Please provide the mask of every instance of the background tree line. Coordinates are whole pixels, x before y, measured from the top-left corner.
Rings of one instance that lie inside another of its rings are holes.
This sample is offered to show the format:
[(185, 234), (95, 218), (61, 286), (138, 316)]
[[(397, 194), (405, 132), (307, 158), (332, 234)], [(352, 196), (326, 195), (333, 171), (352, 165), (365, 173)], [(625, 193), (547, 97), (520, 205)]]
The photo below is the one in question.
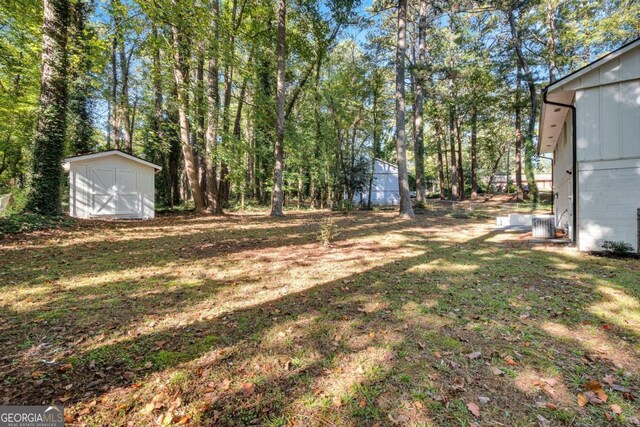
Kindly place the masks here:
[(27, 208), (44, 214), (61, 211), (62, 157), (113, 148), (139, 155), (164, 167), (156, 182), (157, 202), (170, 207), (191, 201), (197, 210), (221, 214), (226, 207), (251, 204), (272, 206), (273, 215), (281, 215), (283, 204), (333, 207), (371, 186), (371, 158), (379, 158), (399, 164), (405, 214), (411, 215), (407, 190), (415, 188), (418, 204), (430, 195), (457, 200), (477, 196), (511, 159), (518, 198), (524, 198), (524, 174), (533, 199), (539, 197), (532, 178), (535, 170), (546, 166), (535, 154), (539, 88), (595, 59), (598, 55), (640, 35), (640, 4), (632, 0), (445, 1), (435, 0), (381, 0), (363, 4), (355, 0), (115, 0), (0, 0), (0, 190), (30, 188)]

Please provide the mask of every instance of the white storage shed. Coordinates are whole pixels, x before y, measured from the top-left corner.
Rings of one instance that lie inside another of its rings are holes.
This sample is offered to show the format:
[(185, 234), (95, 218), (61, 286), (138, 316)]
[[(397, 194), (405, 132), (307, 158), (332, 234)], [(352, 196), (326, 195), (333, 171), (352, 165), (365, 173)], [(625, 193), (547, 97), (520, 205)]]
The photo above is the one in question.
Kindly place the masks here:
[(69, 172), (69, 215), (78, 218), (118, 218), (149, 219), (155, 216), (154, 196), (155, 192), (155, 173), (161, 170), (161, 167), (145, 160), (118, 150), (108, 151), (74, 157), (65, 159), (63, 167)]
[(626, 242), (638, 250), (640, 235), (639, 224), (640, 194), (640, 39), (636, 39), (581, 69), (553, 83), (544, 89), (538, 149), (540, 153), (553, 153), (553, 170), (554, 204), (557, 227), (566, 230), (579, 249), (585, 251), (601, 250), (603, 241)]
[[(374, 171), (371, 192), (371, 205), (386, 206), (398, 205), (400, 201), (398, 173), (398, 166), (380, 159), (375, 159)], [(358, 193), (355, 198), (355, 202), (361, 204), (367, 204), (368, 198), (368, 187), (365, 191)]]

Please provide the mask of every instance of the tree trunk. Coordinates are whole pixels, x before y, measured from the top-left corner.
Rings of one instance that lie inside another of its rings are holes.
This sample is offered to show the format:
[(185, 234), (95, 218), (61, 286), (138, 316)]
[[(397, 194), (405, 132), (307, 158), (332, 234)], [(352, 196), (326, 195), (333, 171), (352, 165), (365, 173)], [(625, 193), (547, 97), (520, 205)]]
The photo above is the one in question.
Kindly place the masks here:
[(374, 76), (372, 80), (373, 88), (373, 95), (372, 114), (373, 118), (372, 153), (371, 166), (368, 187), (367, 209), (371, 209), (372, 205), (372, 197), (373, 183), (375, 172), (375, 161), (379, 154), (380, 148), (380, 137), (381, 133), (380, 128), (380, 114), (379, 109), (380, 99), (379, 70), (375, 69), (373, 73)]
[[(172, 208), (181, 203), (181, 193), (180, 189), (181, 181), (180, 163), (181, 155), (181, 140), (177, 132), (168, 132), (164, 135), (169, 145), (168, 165), (170, 204)], [(176, 107), (168, 110), (167, 119), (167, 129), (179, 129), (179, 115)], [(177, 90), (174, 82), (171, 93), (172, 99), (177, 99)], [(176, 103), (168, 103), (172, 106)]]
[[(515, 104), (515, 175), (516, 187), (517, 201), (524, 201), (524, 191), (522, 181), (522, 136), (521, 123), (522, 117), (521, 94), (521, 67), (517, 66)], [(507, 177), (509, 173), (507, 169)], [(508, 184), (508, 178), (507, 180), (507, 186)]]
[(219, 0), (212, 0), (212, 17), (213, 35), (210, 56), (208, 63), (207, 81), (208, 85), (207, 92), (207, 100), (208, 104), (207, 115), (207, 125), (205, 135), (205, 177), (207, 184), (206, 190), (207, 202), (207, 208), (210, 213), (220, 216), (223, 212), (219, 196), (219, 183), (217, 179), (217, 153), (216, 153), (218, 134), (218, 120), (220, 104), (219, 87), (218, 45), (219, 29)]
[(203, 193), (203, 198), (205, 202), (205, 206), (208, 206), (207, 199), (206, 161), (205, 138), (204, 134), (205, 130), (205, 106), (204, 98), (205, 94), (204, 73), (205, 60), (204, 57), (204, 47), (201, 42), (198, 47), (196, 73), (195, 71), (196, 83), (194, 96), (195, 108), (195, 116), (197, 121), (197, 125), (193, 131), (192, 144), (194, 148), (197, 161), (200, 187)]
[(527, 177), (529, 192), (535, 204), (539, 201), (539, 194), (535, 179), (532, 158), (534, 154), (534, 149), (533, 142), (535, 130), (537, 110), (537, 94), (534, 79), (522, 50), (522, 41), (519, 33), (517, 29), (513, 10), (509, 10), (508, 17), (514, 45), (520, 66), (524, 72), (524, 77), (527, 83), (529, 92), (530, 104), (529, 118), (525, 143), (525, 173)]
[(413, 218), (414, 214), (410, 197), (406, 156), (405, 103), (405, 62), (406, 40), (406, 26), (407, 0), (398, 0), (397, 50), (396, 51), (396, 134), (397, 156), (399, 186), (400, 198), (400, 206), (399, 215), (403, 218)]
[(120, 127), (121, 125), (118, 104), (119, 100), (118, 93), (118, 79), (117, 58), (118, 40), (117, 33), (118, 33), (117, 29), (120, 25), (117, 16), (113, 16), (114, 23), (114, 27), (116, 27), (112, 41), (111, 59), (112, 77), (111, 97), (110, 110), (111, 126), (112, 135), (111, 140), (115, 149), (120, 149), (121, 138), (120, 131)]
[(177, 97), (177, 103), (179, 118), (181, 143), (188, 183), (191, 190), (196, 212), (201, 212), (204, 208), (204, 198), (199, 183), (193, 150), (189, 140), (189, 136), (188, 101), (187, 77), (188, 73), (182, 51), (183, 47), (182, 36), (179, 29), (175, 23), (171, 27), (173, 39), (174, 51), (174, 75), (176, 83)]
[(71, 68), (71, 77), (69, 85), (69, 121), (70, 133), (69, 138), (75, 155), (85, 154), (91, 151), (91, 139), (93, 132), (93, 127), (91, 117), (89, 113), (89, 94), (90, 90), (88, 76), (91, 66), (89, 49), (90, 45), (85, 25), (89, 11), (89, 5), (83, 0), (77, 0), (72, 3), (71, 15), (70, 54), (74, 59)]
[(166, 204), (171, 207), (173, 203), (171, 195), (172, 188), (171, 186), (170, 167), (168, 167), (170, 162), (166, 155), (164, 148), (165, 140), (165, 135), (164, 130), (165, 126), (164, 111), (163, 107), (164, 101), (162, 79), (161, 52), (159, 42), (159, 38), (158, 27), (152, 23), (153, 48), (152, 61), (152, 80), (154, 96), (154, 107), (153, 120), (151, 125), (153, 133), (152, 139), (156, 147), (160, 147), (160, 153), (162, 164), (165, 168), (162, 173), (165, 178)]
[(441, 200), (446, 200), (445, 185), (445, 175), (444, 170), (442, 142), (443, 138), (443, 132), (439, 121), (436, 121), (435, 124), (437, 144), (437, 165), (438, 169), (439, 189), (439, 195)]
[[(154, 120), (153, 127), (154, 127), (156, 143), (160, 146), (162, 146), (164, 141), (164, 125), (163, 100), (161, 66), (161, 54), (159, 46), (154, 46), (153, 55), (153, 85), (155, 98), (154, 107)], [(159, 36), (157, 26), (153, 24), (152, 31), (156, 45)]]
[[(315, 129), (314, 152), (314, 158), (316, 162), (311, 172), (311, 184), (310, 182), (312, 202), (315, 209), (322, 205), (321, 199), (322, 195), (319, 180), (319, 171), (322, 149), (322, 128), (320, 108), (322, 100), (322, 97), (320, 91), (320, 80), (321, 74), (320, 63), (318, 60), (316, 66), (316, 70), (314, 90), (314, 113)], [(373, 114), (375, 119), (375, 97)], [(374, 137), (374, 145), (375, 143), (375, 135)]]
[(471, 198), (476, 199), (478, 195), (477, 168), (477, 118), (478, 114), (477, 112), (477, 108), (474, 106), (472, 110), (471, 127)]
[[(222, 117), (222, 139), (221, 143), (223, 147), (228, 147), (229, 143), (231, 126), (231, 101), (234, 75), (233, 60), (235, 52), (235, 33), (238, 24), (237, 19), (238, 0), (233, 0), (231, 14), (231, 26), (228, 30), (229, 37), (226, 41), (227, 47), (229, 49), (230, 55), (222, 57), (226, 59), (224, 69), (224, 87)], [(230, 183), (228, 179), (229, 171), (227, 163), (221, 159), (220, 170), (220, 181), (218, 195), (219, 201), (217, 202), (221, 205), (229, 200), (230, 188)]]
[(121, 73), (121, 87), (119, 112), (122, 128), (124, 148), (125, 152), (132, 153), (133, 137), (129, 101), (129, 89), (128, 85), (129, 79), (129, 68), (130, 58), (127, 57), (124, 42), (122, 39), (119, 48), (119, 58)]
[(555, 33), (555, 17), (557, 5), (554, 0), (549, 0), (547, 4), (546, 24), (548, 37), (547, 38), (547, 45), (546, 45), (549, 58), (548, 66), (549, 78), (549, 84), (556, 82), (555, 72), (556, 68), (555, 53), (556, 48)]
[[(246, 155), (246, 172), (244, 175), (244, 188), (246, 189), (247, 195), (250, 200), (254, 200), (255, 190), (254, 158), (255, 156), (255, 137), (252, 120), (252, 114), (245, 114), (245, 124), (244, 133), (247, 146), (248, 147)], [(249, 94), (248, 104), (252, 104), (251, 94)]]
[(47, 215), (55, 215), (61, 213), (61, 189), (62, 173), (61, 162), (63, 154), (66, 128), (67, 80), (67, 38), (69, 11), (69, 0), (44, 0), (44, 9), (42, 49), (42, 68), (38, 119), (33, 150), (32, 183), (26, 206), (27, 210)]
[(271, 55), (264, 55), (260, 51), (257, 54), (258, 61), (255, 80), (254, 112), (253, 112), (255, 132), (256, 161), (255, 166), (258, 197), (261, 204), (267, 204), (270, 193), (267, 188), (265, 182), (269, 176), (273, 173), (273, 161), (265, 154), (272, 149), (275, 139), (275, 126), (272, 126), (276, 121), (275, 95), (273, 91), (276, 85), (271, 72), (275, 67), (272, 66)]
[(455, 138), (454, 134), (455, 128), (455, 109), (452, 105), (449, 108), (449, 135), (450, 155), (451, 177), (451, 196), (452, 200), (457, 201), (459, 196), (458, 193), (458, 179), (456, 157)]
[(238, 103), (236, 111), (236, 116), (234, 121), (233, 134), (234, 138), (239, 142), (241, 135), (241, 123), (244, 100), (246, 93), (247, 86), (248, 82), (248, 77), (244, 77), (241, 87), (240, 92), (237, 103)]
[(304, 189), (304, 182), (303, 178), (304, 174), (304, 170), (301, 166), (298, 171), (298, 176), (297, 197), (297, 210), (301, 209), (302, 203), (304, 197), (303, 193)]
[[(242, 83), (237, 103), (236, 115), (234, 120), (233, 133), (234, 140), (236, 144), (239, 144), (241, 140), (241, 126), (243, 106), (247, 88), (248, 81), (248, 77), (245, 77)], [(246, 189), (246, 184), (245, 186), (246, 179), (244, 179), (240, 190), (243, 203), (242, 205), (244, 210), (244, 200)], [(250, 65), (249, 61), (248, 68)]]
[(425, 201), (424, 152), (423, 106), (425, 81), (426, 79), (425, 72), (425, 35), (427, 23), (427, 0), (420, 0), (418, 30), (418, 60), (416, 66), (415, 110), (414, 119), (414, 152), (416, 168), (416, 201), (422, 205)]
[(464, 200), (465, 196), (464, 185), (464, 177), (462, 153), (462, 140), (460, 126), (460, 124), (457, 119), (455, 123), (456, 128), (457, 148), (457, 172), (459, 180), (459, 187), (458, 191), (459, 195), (459, 200)]
[(284, 193), (283, 190), (283, 167), (284, 155), (283, 150), (285, 126), (285, 63), (286, 47), (285, 43), (286, 29), (286, 12), (287, 0), (279, 0), (278, 13), (277, 62), (277, 114), (276, 129), (275, 152), (274, 179), (274, 184), (271, 202), (271, 216), (283, 216)]
[(109, 97), (106, 97), (107, 107), (107, 112), (106, 135), (106, 148), (107, 150), (111, 150), (112, 144), (112, 127), (113, 129), (112, 122), (112, 103)]
[(508, 143), (503, 149), (498, 151), (498, 156), (492, 167), (490, 177), (488, 184), (488, 190), (492, 191), (493, 182), (495, 178), (496, 173), (503, 156), (505, 152), (508, 152), (509, 148)]

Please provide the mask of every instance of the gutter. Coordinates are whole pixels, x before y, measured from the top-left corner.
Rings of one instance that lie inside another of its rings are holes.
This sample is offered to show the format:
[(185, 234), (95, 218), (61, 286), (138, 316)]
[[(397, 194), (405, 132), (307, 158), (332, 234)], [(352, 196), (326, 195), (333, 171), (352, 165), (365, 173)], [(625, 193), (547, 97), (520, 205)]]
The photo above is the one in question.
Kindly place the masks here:
[(578, 198), (577, 189), (577, 177), (578, 173), (577, 162), (577, 128), (576, 107), (572, 104), (565, 104), (548, 100), (547, 98), (549, 86), (547, 86), (542, 90), (543, 98), (543, 103), (560, 107), (569, 108), (572, 113), (572, 162), (573, 166), (572, 175), (572, 207), (573, 213), (572, 217), (573, 227), (573, 241), (577, 244), (578, 233), (577, 224), (577, 202)]

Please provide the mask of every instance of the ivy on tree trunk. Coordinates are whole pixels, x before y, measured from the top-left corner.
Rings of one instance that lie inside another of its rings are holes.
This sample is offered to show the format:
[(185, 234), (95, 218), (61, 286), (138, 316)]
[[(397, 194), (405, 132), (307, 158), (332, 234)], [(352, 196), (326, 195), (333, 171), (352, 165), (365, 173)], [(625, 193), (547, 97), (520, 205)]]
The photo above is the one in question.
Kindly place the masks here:
[(61, 164), (64, 146), (66, 127), (67, 84), (67, 38), (69, 14), (69, 0), (44, 0), (44, 10), (42, 52), (42, 68), (40, 96), (37, 127), (33, 149), (32, 180), (26, 207), (27, 210), (47, 215), (56, 215), (61, 213), (61, 189), (62, 171)]

